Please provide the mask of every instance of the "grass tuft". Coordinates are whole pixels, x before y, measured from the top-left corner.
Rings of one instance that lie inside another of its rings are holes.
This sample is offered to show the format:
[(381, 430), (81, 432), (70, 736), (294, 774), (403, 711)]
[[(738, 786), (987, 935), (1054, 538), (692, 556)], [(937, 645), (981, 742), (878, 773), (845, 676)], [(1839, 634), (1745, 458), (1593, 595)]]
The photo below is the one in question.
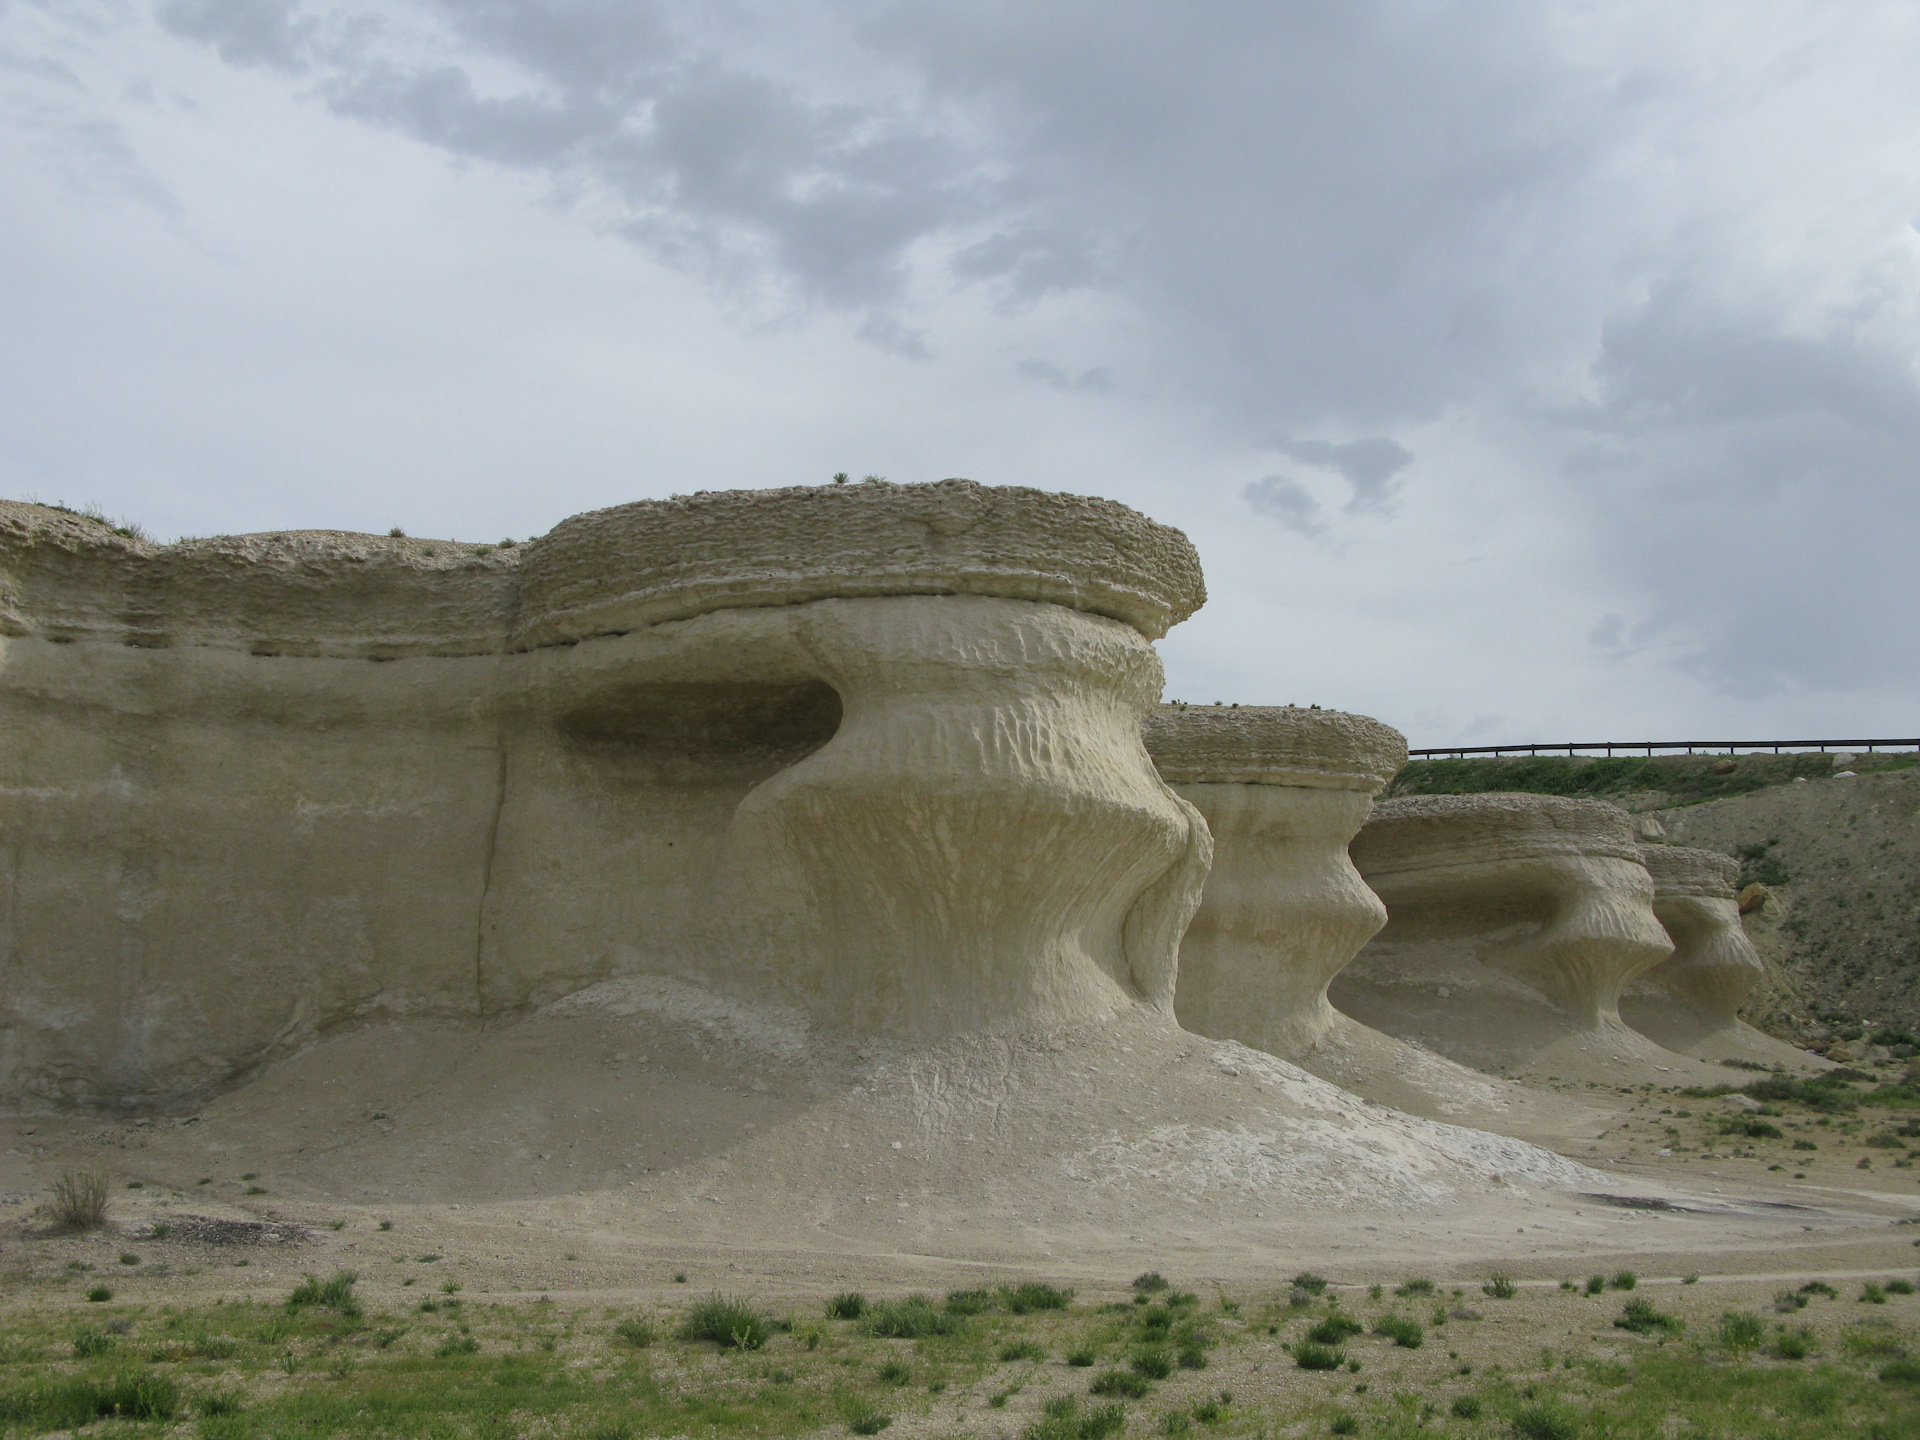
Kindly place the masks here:
[(955, 1334), (964, 1327), (965, 1317), (935, 1307), (926, 1296), (915, 1294), (898, 1301), (876, 1303), (867, 1307), (862, 1321), (868, 1334), (881, 1337), (910, 1339)]
[(1415, 1349), (1422, 1347), (1424, 1339), (1424, 1330), (1420, 1324), (1408, 1317), (1396, 1315), (1388, 1315), (1377, 1321), (1373, 1328), (1375, 1333), (1387, 1336), (1400, 1348)]
[(1023, 1315), (1034, 1312), (1066, 1309), (1075, 1293), (1071, 1288), (1060, 1289), (1040, 1282), (1023, 1282), (1016, 1285), (999, 1287), (996, 1292), (999, 1303), (1012, 1314)]
[(842, 1292), (829, 1299), (825, 1305), (825, 1314), (832, 1319), (852, 1320), (860, 1318), (867, 1308), (865, 1296), (857, 1292)]
[(1652, 1301), (1642, 1296), (1627, 1302), (1622, 1313), (1613, 1323), (1615, 1327), (1643, 1334), (1656, 1332), (1677, 1333), (1684, 1328), (1684, 1323), (1676, 1318), (1657, 1311)]
[(346, 1317), (356, 1317), (362, 1312), (353, 1292), (357, 1277), (354, 1272), (338, 1271), (326, 1281), (311, 1273), (306, 1274), (290, 1295), (286, 1303), (288, 1311), (297, 1311), (310, 1305), (331, 1309)]
[(1338, 1349), (1309, 1340), (1295, 1345), (1293, 1352), (1295, 1363), (1298, 1368), (1311, 1371), (1329, 1371), (1337, 1369), (1346, 1362), (1344, 1354)]
[(714, 1292), (688, 1309), (681, 1322), (680, 1333), (682, 1339), (711, 1342), (722, 1347), (746, 1351), (762, 1349), (771, 1337), (774, 1325), (745, 1299)]

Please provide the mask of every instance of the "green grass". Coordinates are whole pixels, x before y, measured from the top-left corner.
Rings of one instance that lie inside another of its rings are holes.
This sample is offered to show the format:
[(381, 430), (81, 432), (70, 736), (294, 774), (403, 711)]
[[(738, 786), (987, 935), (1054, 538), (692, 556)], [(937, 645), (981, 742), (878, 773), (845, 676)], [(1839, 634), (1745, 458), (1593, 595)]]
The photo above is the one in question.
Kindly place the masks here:
[(949, 1310), (937, 1308), (925, 1295), (912, 1295), (898, 1301), (876, 1303), (867, 1307), (863, 1319), (864, 1328), (871, 1335), (879, 1337), (916, 1339), (928, 1336), (956, 1335), (965, 1325), (965, 1318)]
[(1312, 1371), (1330, 1371), (1338, 1369), (1346, 1361), (1344, 1353), (1333, 1347), (1313, 1341), (1304, 1341), (1294, 1346), (1293, 1353), (1296, 1366), (1301, 1369)]
[[(1662, 793), (1671, 803), (1686, 804), (1744, 794), (1801, 778), (1816, 779), (1833, 775), (1831, 755), (1816, 753), (1738, 756), (1732, 774), (1714, 774), (1714, 765), (1725, 756), (1707, 754), (1643, 757), (1468, 757), (1413, 760), (1394, 779), (1382, 796), (1511, 792), (1594, 798), (1620, 798), (1650, 791)], [(1906, 768), (1912, 760), (1862, 756), (1859, 763), (1870, 768)]]
[(1333, 1315), (1315, 1325), (1307, 1333), (1307, 1340), (1321, 1345), (1338, 1346), (1350, 1338), (1364, 1332), (1364, 1325), (1344, 1315)]
[(1392, 1339), (1396, 1347), (1414, 1349), (1420, 1348), (1424, 1340), (1424, 1329), (1419, 1323), (1405, 1316), (1387, 1315), (1378, 1320), (1373, 1327), (1375, 1333)]
[[(102, 1309), (75, 1304), (73, 1281), (61, 1279), (44, 1299), (16, 1296), (0, 1314), (0, 1432), (21, 1438), (87, 1426), (86, 1435), (175, 1434), (197, 1440), (351, 1436), (390, 1440), (594, 1440), (664, 1435), (699, 1440), (827, 1440), (850, 1433), (979, 1434), (1023, 1440), (1113, 1440), (1123, 1434), (1230, 1440), (1345, 1433), (1409, 1440), (1416, 1436), (1545, 1437), (1573, 1418), (1579, 1440), (1674, 1434), (1712, 1440), (1860, 1440), (1920, 1433), (1920, 1311), (1900, 1295), (1881, 1306), (1813, 1302), (1784, 1325), (1764, 1311), (1769, 1289), (1747, 1286), (1724, 1311), (1697, 1291), (1659, 1291), (1693, 1324), (1680, 1330), (1639, 1292), (1598, 1307), (1530, 1286), (1500, 1307), (1505, 1327), (1447, 1323), (1444, 1345), (1389, 1349), (1391, 1314), (1368, 1313), (1383, 1338), (1359, 1343), (1343, 1315), (1330, 1345), (1310, 1337), (1334, 1317), (1289, 1309), (1286, 1282), (1243, 1300), (1247, 1321), (1188, 1306), (1078, 1305), (962, 1320), (925, 1296), (867, 1306), (853, 1324), (821, 1321), (825, 1295), (794, 1302), (795, 1321), (776, 1320), (749, 1301), (714, 1295), (648, 1314), (489, 1296), (429, 1312), (384, 1313), (380, 1292), (358, 1294), (361, 1316), (312, 1298), (301, 1305), (143, 1300)], [(864, 1321), (891, 1306), (956, 1322), (951, 1333), (874, 1335)], [(1165, 1365), (1170, 1354), (1210, 1330), (1215, 1380), (1207, 1392)], [(732, 1344), (745, 1312), (766, 1330), (759, 1346)], [(1108, 1356), (1107, 1368), (1043, 1364), (1044, 1356)], [(1647, 1323), (1636, 1338), (1613, 1328), (1618, 1303)], [(1343, 1375), (1350, 1353), (1365, 1361), (1378, 1375)], [(1527, 1333), (1553, 1338), (1544, 1363)], [(640, 1345), (625, 1331), (639, 1323), (652, 1342)], [(1137, 1405), (1163, 1389), (1164, 1405)]]
[(742, 1350), (758, 1350), (764, 1347), (773, 1332), (772, 1322), (756, 1310), (746, 1300), (715, 1293), (691, 1306), (682, 1322), (680, 1333), (682, 1339), (707, 1342)]

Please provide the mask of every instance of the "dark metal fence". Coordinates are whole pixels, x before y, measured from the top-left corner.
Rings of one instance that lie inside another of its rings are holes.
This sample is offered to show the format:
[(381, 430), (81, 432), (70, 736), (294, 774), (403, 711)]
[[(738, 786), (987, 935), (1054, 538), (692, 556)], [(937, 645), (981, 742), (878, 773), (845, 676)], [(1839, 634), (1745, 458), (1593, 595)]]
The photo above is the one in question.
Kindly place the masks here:
[(1877, 750), (1920, 749), (1920, 738), (1881, 739), (1793, 740), (1751, 742), (1581, 742), (1471, 747), (1448, 747), (1409, 750), (1410, 758), (1462, 758), (1473, 755), (1502, 756), (1574, 755), (1580, 752), (1603, 752), (1608, 758), (1620, 753), (1642, 753), (1651, 758), (1656, 751), (1713, 754), (1801, 751), (1848, 751), (1872, 753)]

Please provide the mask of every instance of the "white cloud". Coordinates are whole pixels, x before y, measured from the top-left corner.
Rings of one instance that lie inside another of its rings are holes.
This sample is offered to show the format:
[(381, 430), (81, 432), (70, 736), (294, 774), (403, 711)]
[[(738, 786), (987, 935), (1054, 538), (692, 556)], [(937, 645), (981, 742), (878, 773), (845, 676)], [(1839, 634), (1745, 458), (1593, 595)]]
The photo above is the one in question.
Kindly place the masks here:
[(1368, 708), (1432, 740), (1553, 738), (1564, 730), (1900, 728), (1920, 699), (1910, 558), (1920, 440), (1920, 94), (1920, 17), (1907, 8), (1324, 0), (1177, 8), (847, 0), (699, 7), (668, 0), (118, 0), (62, 6), (0, 8), (0, 175), (12, 358), (0, 358), (0, 489), (66, 496), (192, 530), (315, 523), (527, 534), (571, 510), (645, 494), (864, 473), (1011, 481), (1111, 493), (1194, 534), (1215, 599), (1164, 645), (1178, 693)]

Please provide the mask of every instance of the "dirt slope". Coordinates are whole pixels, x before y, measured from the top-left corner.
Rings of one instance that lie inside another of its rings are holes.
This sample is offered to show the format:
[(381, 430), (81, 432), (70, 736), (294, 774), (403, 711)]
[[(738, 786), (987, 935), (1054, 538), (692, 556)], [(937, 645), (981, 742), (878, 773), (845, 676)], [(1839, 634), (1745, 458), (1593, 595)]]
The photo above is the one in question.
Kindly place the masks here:
[(1835, 776), (1767, 788), (1740, 797), (1656, 812), (1671, 842), (1713, 848), (1745, 858), (1748, 877), (1770, 881), (1767, 904), (1747, 917), (1747, 930), (1762, 953), (1806, 1004), (1804, 1010), (1778, 991), (1759, 1006), (1758, 1019), (1791, 1022), (1813, 1038), (1833, 1037), (1858, 1048), (1876, 1034), (1920, 1031), (1920, 770), (1904, 769), (1853, 777)]

